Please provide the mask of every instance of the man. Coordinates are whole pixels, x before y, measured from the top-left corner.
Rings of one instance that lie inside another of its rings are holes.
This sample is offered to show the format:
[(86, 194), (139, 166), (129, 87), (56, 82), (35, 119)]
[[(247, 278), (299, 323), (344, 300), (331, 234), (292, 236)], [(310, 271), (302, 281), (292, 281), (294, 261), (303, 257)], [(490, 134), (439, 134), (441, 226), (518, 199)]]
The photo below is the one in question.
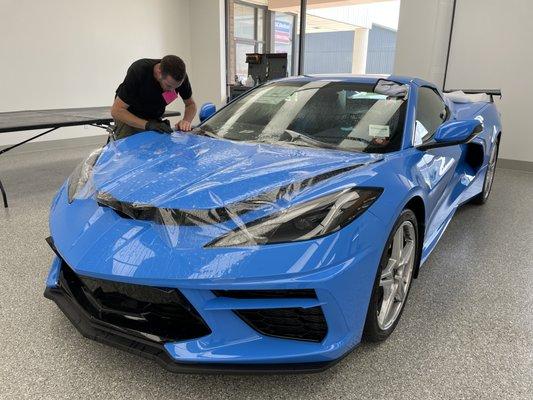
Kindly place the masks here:
[(160, 59), (141, 59), (134, 62), (129, 68), (125, 78), (116, 91), (116, 96), (111, 110), (111, 114), (115, 121), (116, 126), (114, 132), (116, 139), (120, 139), (142, 131), (151, 130), (166, 133), (171, 133), (172, 129), (169, 122), (161, 119), (165, 111), (165, 107), (180, 96), (185, 104), (185, 110), (183, 118), (174, 127), (179, 130), (186, 131), (191, 131), (191, 123), (195, 116), (197, 108), (192, 96), (192, 89), (186, 71), (185, 62), (175, 55), (168, 55)]

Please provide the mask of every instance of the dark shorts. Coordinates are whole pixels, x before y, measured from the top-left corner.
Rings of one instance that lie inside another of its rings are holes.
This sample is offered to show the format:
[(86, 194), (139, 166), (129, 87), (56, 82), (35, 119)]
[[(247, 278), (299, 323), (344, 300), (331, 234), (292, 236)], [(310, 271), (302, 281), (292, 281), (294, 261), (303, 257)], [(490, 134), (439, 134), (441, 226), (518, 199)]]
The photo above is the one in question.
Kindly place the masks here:
[(116, 140), (124, 138), (145, 130), (142, 129), (136, 128), (126, 124), (126, 123), (119, 121), (115, 121), (115, 126), (113, 130), (114, 136)]

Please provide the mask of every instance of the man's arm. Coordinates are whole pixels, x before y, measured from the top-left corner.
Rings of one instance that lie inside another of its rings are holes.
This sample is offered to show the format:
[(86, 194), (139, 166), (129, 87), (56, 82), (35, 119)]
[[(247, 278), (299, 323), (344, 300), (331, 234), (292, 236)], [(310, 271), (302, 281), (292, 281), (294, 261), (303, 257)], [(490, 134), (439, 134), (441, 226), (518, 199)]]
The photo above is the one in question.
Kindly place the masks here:
[(111, 109), (111, 115), (114, 119), (122, 122), (130, 126), (140, 129), (145, 129), (147, 121), (143, 119), (136, 116), (130, 112), (128, 110), (129, 105), (127, 104), (117, 96), (115, 99)]
[(183, 119), (176, 124), (175, 128), (182, 131), (190, 131), (192, 128), (191, 124), (195, 116), (197, 111), (197, 107), (195, 102), (192, 97), (184, 101), (185, 107)]

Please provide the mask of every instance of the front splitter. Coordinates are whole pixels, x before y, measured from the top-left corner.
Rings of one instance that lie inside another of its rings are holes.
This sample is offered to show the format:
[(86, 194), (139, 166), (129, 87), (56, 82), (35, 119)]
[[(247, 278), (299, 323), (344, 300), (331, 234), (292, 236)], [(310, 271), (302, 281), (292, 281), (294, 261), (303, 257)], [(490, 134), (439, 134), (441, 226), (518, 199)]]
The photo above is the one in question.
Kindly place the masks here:
[(184, 373), (197, 374), (201, 373), (214, 374), (278, 374), (315, 373), (324, 371), (340, 361), (343, 357), (335, 360), (324, 362), (275, 364), (271, 363), (261, 364), (214, 363), (204, 362), (199, 363), (181, 362), (172, 359), (162, 344), (149, 341), (136, 336), (133, 336), (119, 330), (108, 324), (103, 324), (88, 314), (65, 290), (60, 287), (47, 287), (44, 293), (45, 297), (54, 301), (80, 333), (85, 337), (120, 349), (154, 361), (167, 370), (177, 373)]

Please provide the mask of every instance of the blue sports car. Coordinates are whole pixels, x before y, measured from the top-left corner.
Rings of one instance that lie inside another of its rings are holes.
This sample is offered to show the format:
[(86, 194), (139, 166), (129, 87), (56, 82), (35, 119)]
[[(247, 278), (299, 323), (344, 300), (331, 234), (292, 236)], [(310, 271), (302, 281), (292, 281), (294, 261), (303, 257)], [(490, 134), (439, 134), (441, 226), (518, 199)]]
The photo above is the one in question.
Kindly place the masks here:
[(177, 371), (320, 371), (341, 359), (363, 340), (382, 341), (394, 331), (405, 306), (413, 278), (436, 245), (458, 207), (465, 202), (485, 203), (491, 191), (501, 134), (500, 117), (490, 96), (473, 98), (463, 93), (442, 94), (433, 84), (417, 79), (395, 76), (297, 76), (260, 85), (213, 114), (205, 106), (201, 124), (191, 132), (167, 134), (144, 132), (111, 143), (96, 151), (75, 170), (56, 195), (51, 208), (49, 242), (55, 252), (44, 295), (54, 301), (84, 336), (154, 359), (167, 368)]

